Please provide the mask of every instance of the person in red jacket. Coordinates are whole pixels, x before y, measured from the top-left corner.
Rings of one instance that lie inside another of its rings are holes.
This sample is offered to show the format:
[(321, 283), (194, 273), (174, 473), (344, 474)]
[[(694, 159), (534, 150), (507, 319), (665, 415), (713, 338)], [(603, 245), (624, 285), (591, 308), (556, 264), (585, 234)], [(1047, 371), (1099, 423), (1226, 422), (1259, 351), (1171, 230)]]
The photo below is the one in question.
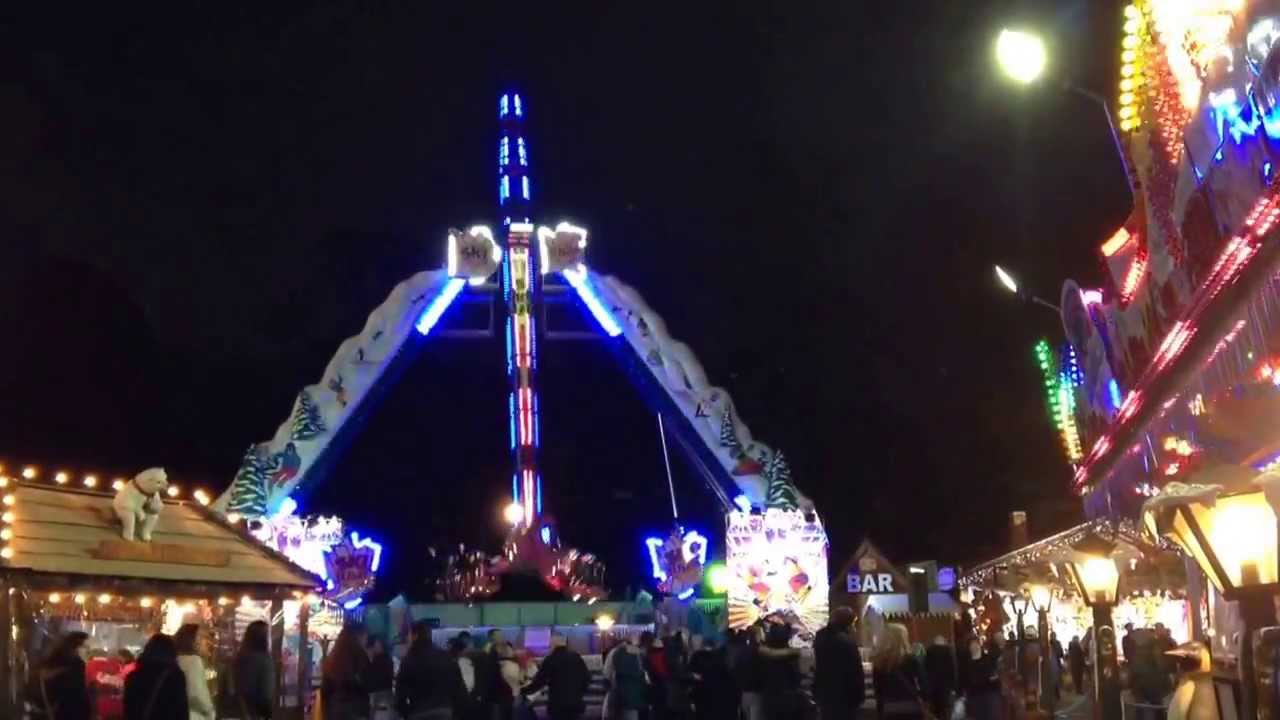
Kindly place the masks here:
[(123, 717), (123, 704), (124, 664), (119, 656), (105, 656), (100, 654), (92, 657), (86, 662), (86, 680), (90, 694), (94, 699), (98, 720), (118, 720)]

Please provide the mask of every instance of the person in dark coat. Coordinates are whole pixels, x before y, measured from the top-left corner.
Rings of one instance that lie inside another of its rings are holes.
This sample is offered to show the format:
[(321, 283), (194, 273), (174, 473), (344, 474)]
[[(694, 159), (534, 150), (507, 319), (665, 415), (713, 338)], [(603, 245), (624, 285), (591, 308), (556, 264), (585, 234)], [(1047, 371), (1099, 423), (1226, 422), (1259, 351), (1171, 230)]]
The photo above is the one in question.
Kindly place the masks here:
[(407, 720), (450, 720), (455, 717), (455, 709), (460, 710), (465, 706), (467, 693), (458, 663), (447, 653), (433, 644), (430, 625), (424, 620), (413, 625), (411, 632), (411, 645), (401, 665), (395, 684), (396, 706), (401, 716)]
[(966, 700), (966, 716), (975, 720), (1001, 720), (1003, 710), (999, 664), (1000, 660), (1000, 650), (994, 643), (985, 647), (977, 637), (972, 637), (967, 645), (969, 658), (965, 665), (965, 674), (962, 678), (962, 685)]
[(552, 635), (552, 652), (542, 661), (532, 682), (520, 691), (526, 696), (537, 692), (544, 688), (548, 689), (548, 712), (550, 720), (578, 720), (585, 711), (585, 695), (590, 683), (590, 673), (582, 657), (568, 647), (566, 638), (561, 635)]
[(929, 691), (928, 696), (929, 703), (935, 717), (945, 719), (950, 717), (950, 711), (957, 683), (955, 654), (943, 637), (938, 636), (926, 651), (924, 660), (927, 683)]
[(688, 666), (688, 656), (683, 633), (677, 632), (667, 639), (665, 646), (666, 665), (669, 673), (667, 688), (667, 719), (672, 720), (685, 720), (692, 712), (691, 689), (691, 679)]
[(865, 681), (860, 651), (852, 635), (854, 612), (850, 607), (835, 607), (831, 613), (829, 623), (816, 633), (813, 646), (815, 663), (813, 689), (823, 720), (849, 719), (855, 717), (865, 698)]
[(385, 642), (379, 637), (370, 637), (367, 644), (369, 663), (365, 671), (365, 686), (370, 693), (387, 692), (392, 691), (394, 684), (394, 667), (392, 659), (386, 651)]
[(125, 679), (124, 692), (125, 720), (189, 720), (189, 709), (185, 676), (178, 664), (176, 645), (171, 637), (158, 633), (149, 639), (138, 659), (137, 668)]
[(735, 718), (740, 701), (737, 689), (729, 669), (727, 654), (725, 648), (717, 648), (712, 641), (707, 641), (690, 659), (689, 670), (694, 683), (693, 700), (696, 716), (700, 720), (719, 720), (723, 718)]
[(664, 645), (653, 632), (645, 631), (640, 635), (640, 643), (643, 667), (649, 679), (647, 703), (648, 707), (647, 720), (666, 720), (667, 688), (670, 677)]
[(26, 690), (26, 701), (30, 717), (36, 720), (88, 720), (92, 713), (92, 707), (86, 683), (85, 668), (88, 649), (85, 644), (88, 637), (86, 633), (77, 631), (68, 633), (55, 643), (51, 650), (30, 673), (29, 684)]
[(322, 668), (321, 693), (325, 717), (334, 720), (363, 720), (368, 718), (370, 709), (370, 695), (365, 683), (369, 659), (364, 647), (367, 636), (367, 632), (362, 624), (352, 623), (343, 627), (324, 661)]
[(1085, 655), (1083, 646), (1078, 636), (1073, 636), (1068, 645), (1067, 652), (1067, 661), (1073, 683), (1073, 690), (1078, 694), (1084, 694), (1084, 683)]
[(764, 646), (760, 649), (762, 690), (764, 715), (767, 720), (800, 720), (807, 715), (807, 701), (801, 690), (801, 673), (799, 667), (799, 651), (789, 646), (792, 630), (787, 624), (771, 624), (767, 631)]
[(238, 651), (233, 663), (232, 677), (234, 701), (233, 706), (237, 716), (245, 720), (261, 720), (271, 718), (275, 702), (275, 666), (269, 648), (269, 628), (265, 621), (258, 620), (250, 623), (246, 628)]

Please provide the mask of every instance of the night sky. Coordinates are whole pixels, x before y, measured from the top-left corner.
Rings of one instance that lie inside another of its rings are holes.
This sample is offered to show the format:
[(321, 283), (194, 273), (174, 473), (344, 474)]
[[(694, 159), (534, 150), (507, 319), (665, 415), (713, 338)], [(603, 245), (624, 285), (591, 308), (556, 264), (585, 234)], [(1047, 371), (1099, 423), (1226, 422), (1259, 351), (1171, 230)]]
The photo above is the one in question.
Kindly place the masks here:
[[(1068, 491), (1069, 472), (1047, 415), (1031, 350), (1037, 337), (1062, 338), (1057, 317), (1000, 291), (990, 269), (998, 261), (1051, 300), (1066, 277), (1097, 286), (1103, 277), (1096, 247), (1125, 217), (1130, 203), (1100, 107), (1052, 86), (1021, 91), (999, 80), (992, 66), (992, 38), (1003, 22), (1041, 26), (1053, 37), (1054, 71), (1113, 97), (1121, 8), (1112, 2), (687, 3), (674, 10), (648, 4), (267, 3), (234, 10), (221, 3), (170, 3), (146, 14), (101, 4), (46, 9), (12, 23), (0, 60), (0, 459), (116, 475), (162, 464), (179, 484), (222, 490), (249, 444), (267, 439), (337, 349), (400, 279), (442, 264), (446, 228), (496, 221), (496, 96), (516, 88), (527, 101), (537, 220), (571, 220), (590, 229), (589, 264), (635, 285), (732, 397), (756, 437), (787, 452), (799, 487), (815, 499), (831, 533), (834, 567), (867, 535), (898, 560), (972, 561), (1005, 549), (1007, 511), (1027, 509), (1035, 536), (1075, 523), (1080, 506)], [(509, 483), (505, 364), (500, 340), (432, 340), (303, 509), (337, 513), (391, 542), (386, 589), (415, 589), (427, 543), (463, 542), (496, 551)], [(605, 557), (618, 588), (643, 578), (640, 537), (672, 522), (655, 419), (600, 341), (540, 346), (543, 465), (548, 504), (567, 541)], [(673, 447), (678, 500), (689, 525), (719, 529), (710, 495)]]

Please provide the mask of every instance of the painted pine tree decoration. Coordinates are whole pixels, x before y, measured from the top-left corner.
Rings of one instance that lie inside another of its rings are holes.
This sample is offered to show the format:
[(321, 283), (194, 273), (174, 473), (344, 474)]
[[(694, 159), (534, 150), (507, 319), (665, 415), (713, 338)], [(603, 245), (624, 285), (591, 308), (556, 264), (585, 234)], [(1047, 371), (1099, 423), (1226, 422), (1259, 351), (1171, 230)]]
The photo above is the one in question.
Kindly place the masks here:
[(251, 445), (247, 451), (234, 481), (227, 507), (228, 511), (251, 517), (257, 517), (265, 514), (267, 503), (267, 492), (263, 461), (257, 445)]
[(291, 431), (291, 439), (300, 441), (313, 439), (325, 432), (326, 428), (317, 406), (307, 391), (303, 391), (299, 393), (294, 413)]
[(781, 451), (776, 451), (768, 462), (763, 474), (767, 482), (767, 490), (765, 506), (770, 509), (794, 510), (799, 508), (799, 500), (797, 492), (791, 482), (791, 473)]
[(736, 434), (736, 427), (730, 411), (727, 409), (723, 412), (720, 427), (720, 435), (719, 440), (721, 446), (729, 450), (731, 456), (738, 457), (742, 451), (741, 445)]

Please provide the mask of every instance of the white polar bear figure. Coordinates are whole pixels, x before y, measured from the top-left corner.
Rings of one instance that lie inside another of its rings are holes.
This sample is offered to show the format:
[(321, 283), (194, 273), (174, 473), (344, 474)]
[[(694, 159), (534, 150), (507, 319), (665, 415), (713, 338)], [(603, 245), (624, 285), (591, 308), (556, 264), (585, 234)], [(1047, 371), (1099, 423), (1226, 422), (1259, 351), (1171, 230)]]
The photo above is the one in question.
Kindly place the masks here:
[(112, 505), (122, 524), (122, 538), (132, 542), (135, 538), (135, 528), (140, 541), (149, 542), (163, 506), (162, 493), (168, 488), (167, 475), (163, 468), (149, 468), (139, 473), (116, 493)]

